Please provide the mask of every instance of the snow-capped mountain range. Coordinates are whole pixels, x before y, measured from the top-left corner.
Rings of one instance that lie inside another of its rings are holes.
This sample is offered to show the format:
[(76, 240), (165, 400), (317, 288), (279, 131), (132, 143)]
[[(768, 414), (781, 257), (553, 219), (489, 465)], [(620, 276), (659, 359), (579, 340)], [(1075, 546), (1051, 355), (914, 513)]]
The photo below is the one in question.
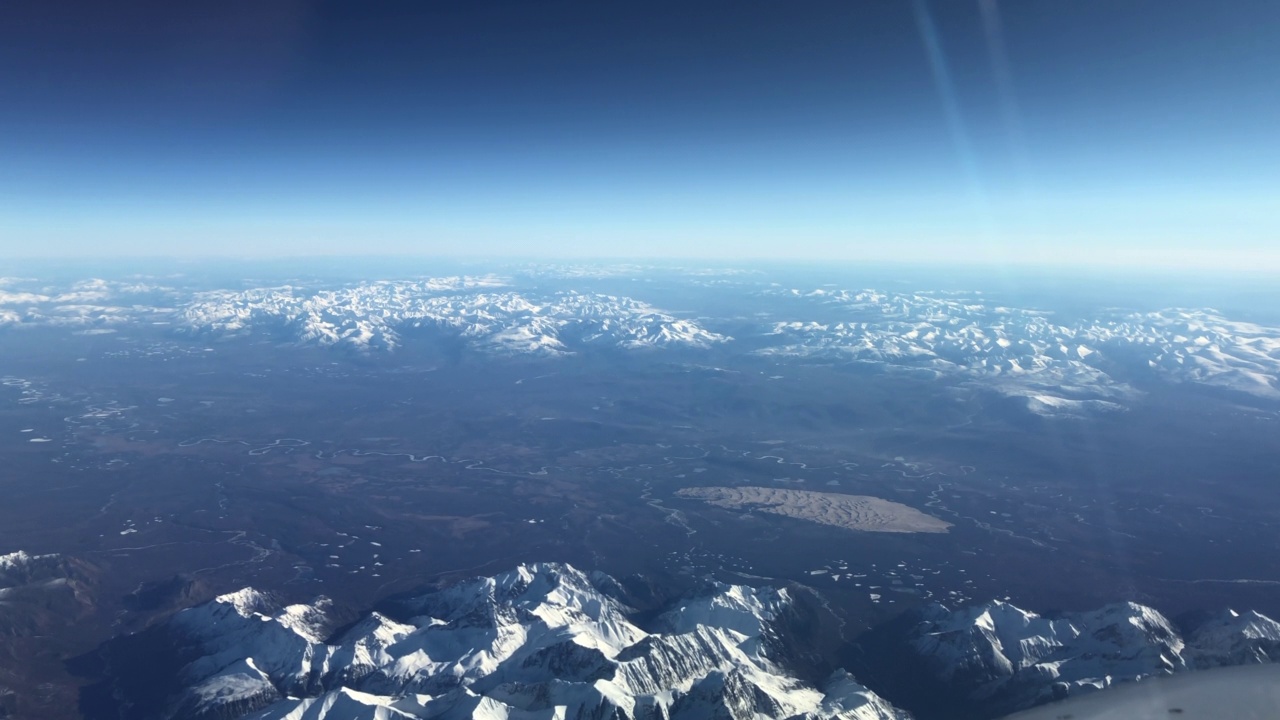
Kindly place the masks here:
[(645, 629), (634, 623), (611, 578), (559, 564), (533, 564), (491, 577), (476, 578), (407, 603), (412, 613), (399, 621), (375, 612), (335, 634), (336, 618), (327, 600), (283, 607), (266, 595), (248, 588), (176, 614), (167, 629), (186, 650), (187, 661), (178, 674), (185, 691), (170, 701), (170, 717), (333, 718), (400, 718), (562, 720), (569, 718), (728, 718), (792, 717), (893, 720), (907, 717), (840, 670), (815, 687), (790, 673), (777, 647), (791, 597), (785, 590), (722, 585), (673, 607)]
[(936, 604), (925, 609), (919, 622), (906, 638), (934, 678), (974, 702), (1006, 712), (1147, 677), (1215, 667), (1269, 662), (1280, 659), (1280, 623), (1257, 613), (1226, 610), (1204, 619), (1183, 636), (1167, 618), (1152, 608), (1130, 602), (1110, 605), (1094, 611), (1044, 617), (999, 600), (954, 610)]
[[(576, 275), (565, 270), (546, 277), (473, 275), (331, 284), (314, 282), (211, 290), (147, 280), (111, 281), (95, 279), (57, 285), (21, 278), (0, 278), (0, 328), (63, 327), (84, 334), (106, 334), (144, 325), (202, 341), (248, 336), (373, 353), (394, 352), (418, 334), (432, 331), (460, 339), (476, 351), (506, 355), (560, 356), (592, 348), (688, 348), (754, 355), (779, 361), (857, 362), (959, 382), (1015, 398), (1033, 413), (1052, 416), (1082, 416), (1125, 409), (1140, 393), (1141, 378), (1218, 387), (1280, 401), (1280, 327), (1237, 321), (1207, 307), (1145, 311), (1102, 309), (1071, 319), (1049, 310), (1005, 305), (979, 292), (887, 292), (875, 290), (785, 289), (754, 281), (705, 280), (688, 273), (681, 282), (708, 297), (735, 291), (762, 311), (738, 318), (694, 317), (684, 308), (661, 310), (646, 299), (579, 289), (566, 283), (602, 282), (585, 271)], [(651, 289), (646, 283), (629, 282), (625, 287)]]
[[(160, 628), (174, 650), (176, 691), (163, 704), (165, 717), (278, 720), (430, 718), (444, 720), (567, 720), (571, 718), (731, 719), (792, 718), (858, 720), (907, 720), (911, 716), (843, 670), (815, 679), (789, 653), (814, 642), (813, 628), (795, 620), (796, 597), (787, 590), (712, 583), (643, 624), (621, 598), (627, 595), (610, 576), (544, 562), (466, 581), (401, 603), (395, 617), (372, 611), (353, 622), (324, 598), (289, 606), (249, 587), (175, 614)], [(935, 604), (915, 611), (884, 653), (914, 655), (916, 679), (898, 688), (904, 703), (933, 687), (964, 704), (964, 712), (990, 717), (1136, 680), (1200, 669), (1271, 662), (1280, 658), (1280, 624), (1258, 613), (1226, 610), (1200, 619), (1182, 630), (1153, 608), (1122, 602), (1093, 611), (1041, 616), (1000, 600), (954, 609)]]
[(886, 293), (873, 290), (774, 291), (774, 295), (802, 302), (781, 306), (778, 314), (801, 316), (808, 310), (818, 311), (829, 320), (796, 319), (775, 322), (768, 331), (777, 340), (755, 352), (765, 356), (845, 359), (968, 379), (1011, 396), (1024, 397), (1030, 410), (1044, 414), (1065, 414), (1122, 408), (1124, 400), (1135, 393), (1132, 387), (1114, 375), (1117, 367), (1140, 365), (1171, 381), (1214, 385), (1271, 399), (1280, 399), (1280, 329), (1230, 320), (1209, 309), (1173, 309), (1144, 313), (1121, 312), (1081, 321), (1059, 322), (1050, 312), (994, 305), (980, 294)]
[[(454, 278), (416, 282), (377, 282), (315, 292), (288, 287), (205, 293), (182, 310), (182, 321), (193, 330), (222, 335), (281, 326), (299, 341), (327, 345), (344, 345), (360, 349), (392, 349), (400, 344), (401, 334), (414, 328), (442, 328), (458, 334), (478, 348), (506, 353), (559, 354), (571, 351), (571, 346), (595, 342), (623, 348), (686, 346), (703, 348), (727, 339), (691, 321), (679, 319), (634, 298), (568, 291), (534, 295), (520, 292), (473, 292), (479, 288), (494, 288), (502, 282), (493, 278)], [(461, 294), (447, 290), (470, 290)]]

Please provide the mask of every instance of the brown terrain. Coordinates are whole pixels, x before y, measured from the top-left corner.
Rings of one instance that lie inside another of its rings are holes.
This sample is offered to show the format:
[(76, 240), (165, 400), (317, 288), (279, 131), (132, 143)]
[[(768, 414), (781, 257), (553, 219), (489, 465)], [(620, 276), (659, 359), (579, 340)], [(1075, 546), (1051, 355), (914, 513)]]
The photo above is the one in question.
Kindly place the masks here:
[(724, 508), (746, 510), (756, 510), (853, 530), (892, 533), (942, 533), (947, 531), (951, 524), (902, 504), (875, 497), (785, 489), (758, 487), (697, 487), (678, 490), (677, 496), (699, 500)]

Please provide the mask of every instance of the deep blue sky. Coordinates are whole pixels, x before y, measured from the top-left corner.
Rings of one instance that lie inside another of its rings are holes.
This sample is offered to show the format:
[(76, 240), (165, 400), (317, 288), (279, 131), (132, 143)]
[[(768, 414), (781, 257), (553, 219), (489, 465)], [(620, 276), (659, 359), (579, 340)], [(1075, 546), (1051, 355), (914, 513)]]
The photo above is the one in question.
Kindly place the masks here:
[(1280, 4), (1272, 0), (1181, 2), (1174, 0), (870, 0), (575, 2), (70, 2), (20, 0), (0, 5), (0, 245), (11, 255), (201, 255), (380, 254), (760, 258), (1179, 264), (1280, 268)]

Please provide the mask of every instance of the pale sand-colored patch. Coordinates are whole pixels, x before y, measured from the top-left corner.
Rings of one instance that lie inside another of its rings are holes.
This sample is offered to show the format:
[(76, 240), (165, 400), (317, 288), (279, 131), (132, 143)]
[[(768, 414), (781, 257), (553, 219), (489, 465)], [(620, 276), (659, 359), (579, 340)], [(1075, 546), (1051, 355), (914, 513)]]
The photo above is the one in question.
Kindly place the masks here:
[(847, 529), (874, 532), (911, 533), (945, 533), (951, 524), (902, 504), (874, 497), (763, 487), (693, 487), (679, 490), (676, 494), (681, 497), (700, 500), (724, 508), (767, 512)]

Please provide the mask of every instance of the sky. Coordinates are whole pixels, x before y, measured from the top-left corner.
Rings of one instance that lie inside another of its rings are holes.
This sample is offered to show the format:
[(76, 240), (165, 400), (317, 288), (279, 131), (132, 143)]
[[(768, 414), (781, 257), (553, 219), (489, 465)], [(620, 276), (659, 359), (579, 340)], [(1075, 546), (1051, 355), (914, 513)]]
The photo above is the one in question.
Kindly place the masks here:
[(0, 5), (0, 257), (395, 255), (482, 257), (624, 257), (1203, 267), (1280, 270), (1280, 4), (1272, 0), (783, 0), (430, 2), (76, 2), (17, 0)]

